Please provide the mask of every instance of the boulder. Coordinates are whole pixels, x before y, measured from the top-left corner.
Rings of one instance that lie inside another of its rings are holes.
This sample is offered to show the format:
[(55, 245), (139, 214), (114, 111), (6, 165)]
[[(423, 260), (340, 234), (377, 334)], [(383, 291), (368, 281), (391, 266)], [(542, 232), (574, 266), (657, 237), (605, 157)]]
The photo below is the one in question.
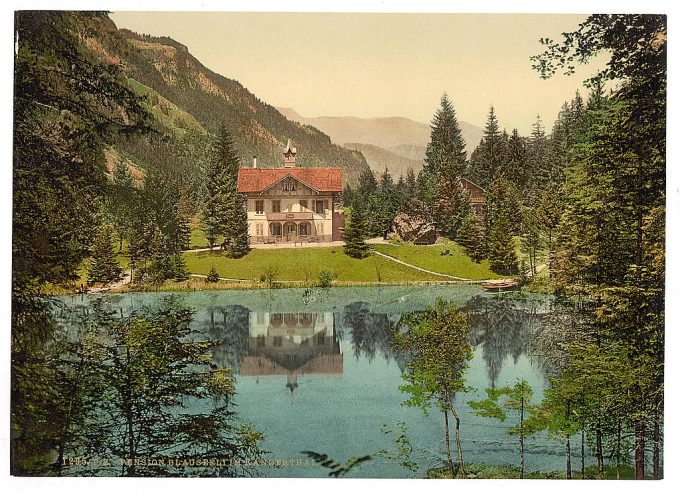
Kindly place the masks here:
[(399, 213), (394, 219), (392, 226), (392, 230), (403, 240), (407, 242), (412, 242), (415, 244), (433, 244), (437, 238), (435, 226), (418, 215), (410, 215), (406, 213)]

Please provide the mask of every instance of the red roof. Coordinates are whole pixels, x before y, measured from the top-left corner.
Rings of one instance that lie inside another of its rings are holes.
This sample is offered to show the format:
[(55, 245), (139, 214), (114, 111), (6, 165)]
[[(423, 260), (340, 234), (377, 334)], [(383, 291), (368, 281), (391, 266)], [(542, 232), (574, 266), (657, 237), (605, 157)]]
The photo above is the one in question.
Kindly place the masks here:
[(242, 193), (261, 192), (278, 182), (287, 177), (292, 177), (313, 189), (320, 192), (340, 192), (343, 190), (342, 175), (342, 170), (338, 168), (279, 168), (271, 169), (249, 168), (241, 168), (238, 172), (237, 190)]

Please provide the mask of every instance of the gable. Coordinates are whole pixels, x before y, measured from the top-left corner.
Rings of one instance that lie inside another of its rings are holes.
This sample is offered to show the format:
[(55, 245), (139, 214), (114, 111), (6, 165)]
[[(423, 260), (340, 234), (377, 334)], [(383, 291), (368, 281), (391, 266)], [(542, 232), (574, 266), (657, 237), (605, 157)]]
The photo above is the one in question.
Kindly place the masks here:
[(243, 168), (238, 171), (237, 191), (243, 193), (261, 193), (274, 186), (286, 178), (293, 179), (317, 192), (341, 192), (343, 187), (342, 180), (342, 170), (338, 168), (287, 168), (267, 169)]

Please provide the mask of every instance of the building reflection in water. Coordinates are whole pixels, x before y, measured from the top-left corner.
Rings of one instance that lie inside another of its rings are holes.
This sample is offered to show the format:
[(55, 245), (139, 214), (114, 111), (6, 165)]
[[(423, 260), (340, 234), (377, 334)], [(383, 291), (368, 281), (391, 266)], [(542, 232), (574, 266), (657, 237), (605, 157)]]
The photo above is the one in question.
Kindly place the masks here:
[(343, 357), (335, 331), (334, 313), (330, 312), (322, 313), (283, 313), (249, 312), (249, 321), (248, 354), (242, 358), (240, 372), (241, 376), (287, 376), (286, 386), (292, 394), (298, 386), (298, 376), (311, 375), (320, 375), (341, 378), (343, 371)]

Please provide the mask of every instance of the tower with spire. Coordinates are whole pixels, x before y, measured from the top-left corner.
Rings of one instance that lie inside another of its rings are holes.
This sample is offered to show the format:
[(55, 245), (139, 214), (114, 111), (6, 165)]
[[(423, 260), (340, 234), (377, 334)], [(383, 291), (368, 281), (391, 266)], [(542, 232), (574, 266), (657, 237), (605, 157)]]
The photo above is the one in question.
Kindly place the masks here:
[(295, 156), (296, 158), (296, 148), (291, 146), (291, 142), (290, 137), (287, 142), (286, 148), (284, 150), (284, 168), (296, 168)]

